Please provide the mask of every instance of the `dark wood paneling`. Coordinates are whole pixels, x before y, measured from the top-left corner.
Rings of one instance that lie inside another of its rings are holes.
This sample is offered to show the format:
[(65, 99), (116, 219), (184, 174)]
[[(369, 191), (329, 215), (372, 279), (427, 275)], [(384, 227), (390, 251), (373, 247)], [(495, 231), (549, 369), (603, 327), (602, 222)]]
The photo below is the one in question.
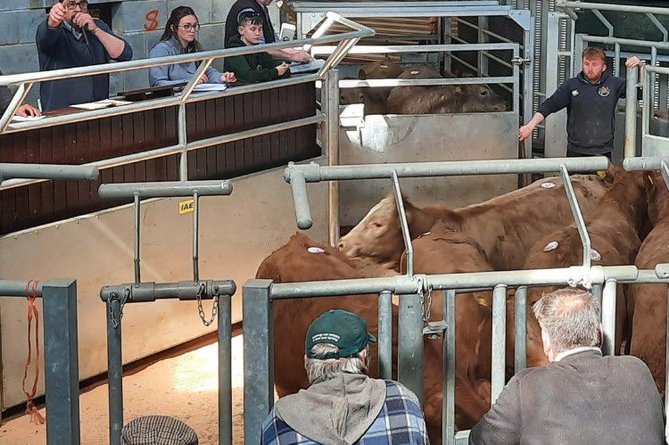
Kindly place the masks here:
[[(177, 143), (177, 107), (166, 108), (5, 135), (0, 136), (0, 162), (81, 164), (169, 146)], [(0, 235), (123, 204), (130, 201), (99, 199), (97, 189), (101, 183), (179, 180), (179, 154), (102, 170), (99, 180), (91, 182), (65, 181), (51, 181), (0, 191)], [(189, 142), (315, 115), (315, 89), (313, 84), (303, 84), (258, 92), (231, 96), (194, 103), (187, 105), (187, 133)], [(316, 125), (311, 125), (188, 152), (189, 180), (228, 179), (320, 155), (320, 149), (316, 144)]]

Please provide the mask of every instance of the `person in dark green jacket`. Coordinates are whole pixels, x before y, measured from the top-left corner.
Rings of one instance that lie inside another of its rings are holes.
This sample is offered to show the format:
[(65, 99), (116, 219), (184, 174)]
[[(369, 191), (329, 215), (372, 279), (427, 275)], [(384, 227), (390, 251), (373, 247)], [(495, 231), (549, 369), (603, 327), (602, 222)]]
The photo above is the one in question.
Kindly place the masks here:
[[(288, 64), (274, 58), (266, 52), (257, 52), (257, 53), (238, 56), (233, 56), (225, 59), (225, 69), (234, 73), (238, 81), (245, 82), (258, 82), (274, 80), (279, 78), (288, 77), (290, 73)], [(244, 11), (240, 13), (238, 31), (240, 35), (232, 37), (228, 43), (228, 48), (241, 47), (252, 45), (258, 45), (263, 31), (263, 21), (262, 16), (253, 11), (249, 10), (248, 12)]]

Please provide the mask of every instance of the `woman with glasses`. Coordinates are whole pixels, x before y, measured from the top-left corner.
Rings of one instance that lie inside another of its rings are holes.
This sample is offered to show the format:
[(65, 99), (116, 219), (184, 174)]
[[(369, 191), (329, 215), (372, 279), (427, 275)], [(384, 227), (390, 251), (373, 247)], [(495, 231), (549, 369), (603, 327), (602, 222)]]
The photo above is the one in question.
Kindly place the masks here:
[[(193, 8), (185, 6), (180, 6), (172, 10), (165, 27), (165, 30), (158, 44), (150, 50), (149, 57), (153, 58), (178, 55), (202, 51), (202, 46), (196, 38), (200, 25)], [(176, 84), (192, 80), (200, 63), (188, 62), (185, 63), (155, 67), (149, 69), (149, 79), (151, 87), (158, 86)], [(198, 80), (198, 84), (203, 83), (230, 83), (236, 81), (235, 75), (229, 72), (221, 73), (211, 66)]]

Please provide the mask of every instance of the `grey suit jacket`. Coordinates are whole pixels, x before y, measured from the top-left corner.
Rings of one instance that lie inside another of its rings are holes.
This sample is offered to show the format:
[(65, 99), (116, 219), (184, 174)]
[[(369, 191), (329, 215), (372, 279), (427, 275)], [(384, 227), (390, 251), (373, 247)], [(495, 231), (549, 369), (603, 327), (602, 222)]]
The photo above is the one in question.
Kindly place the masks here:
[(511, 379), (492, 408), (472, 430), (469, 439), (469, 444), (567, 445), (625, 444), (661, 445), (665, 443), (664, 435), (662, 403), (650, 371), (642, 361), (633, 356), (602, 357), (601, 352), (589, 350), (577, 353), (543, 367), (523, 370)]

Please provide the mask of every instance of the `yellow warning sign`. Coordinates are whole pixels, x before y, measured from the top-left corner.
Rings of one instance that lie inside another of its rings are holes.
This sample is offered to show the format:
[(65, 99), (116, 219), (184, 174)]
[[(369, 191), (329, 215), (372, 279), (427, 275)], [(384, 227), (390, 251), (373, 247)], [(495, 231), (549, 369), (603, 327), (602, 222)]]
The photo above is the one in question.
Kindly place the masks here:
[(180, 201), (179, 204), (179, 214), (193, 213), (194, 209), (194, 199), (188, 199), (190, 200)]

